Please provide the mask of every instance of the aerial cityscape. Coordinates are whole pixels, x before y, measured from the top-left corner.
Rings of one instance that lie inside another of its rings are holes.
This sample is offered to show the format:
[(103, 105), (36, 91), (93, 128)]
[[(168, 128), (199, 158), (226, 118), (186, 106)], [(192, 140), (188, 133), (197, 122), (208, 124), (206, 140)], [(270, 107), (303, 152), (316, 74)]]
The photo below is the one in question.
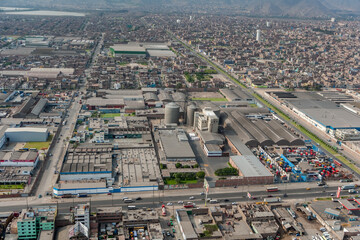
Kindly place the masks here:
[(1, 0), (0, 5), (0, 239), (41, 240), (65, 239), (161, 240), (360, 240), (360, 0), (201, 0), (197, 1), (161, 0)]

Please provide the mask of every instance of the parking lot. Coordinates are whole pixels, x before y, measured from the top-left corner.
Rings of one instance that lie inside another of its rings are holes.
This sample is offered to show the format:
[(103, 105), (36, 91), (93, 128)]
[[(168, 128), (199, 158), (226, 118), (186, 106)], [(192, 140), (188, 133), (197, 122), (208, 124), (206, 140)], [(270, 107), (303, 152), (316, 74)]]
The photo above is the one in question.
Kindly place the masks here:
[[(220, 168), (224, 168), (229, 166), (228, 165), (229, 157), (207, 157), (204, 152), (202, 147), (200, 141), (189, 141), (190, 145), (192, 148), (196, 157), (197, 161), (200, 165), (201, 167), (205, 169), (207, 176), (211, 179), (209, 180), (214, 180), (215, 177), (216, 179), (215, 171)], [(230, 150), (225, 148), (225, 152), (230, 152), (228, 151)]]

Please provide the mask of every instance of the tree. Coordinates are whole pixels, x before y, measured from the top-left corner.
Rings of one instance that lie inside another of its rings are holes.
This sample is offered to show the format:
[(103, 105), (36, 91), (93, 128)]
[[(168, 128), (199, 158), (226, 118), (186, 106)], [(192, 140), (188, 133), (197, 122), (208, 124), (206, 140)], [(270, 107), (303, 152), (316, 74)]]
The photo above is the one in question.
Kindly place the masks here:
[(180, 163), (176, 163), (175, 167), (177, 168), (181, 168), (182, 166), (182, 164)]
[(183, 174), (181, 173), (175, 173), (174, 176), (176, 178), (182, 179), (183, 178)]
[(199, 166), (199, 164), (196, 164), (192, 167), (194, 168), (198, 168)]
[(175, 180), (178, 185), (181, 181), (181, 179), (180, 178), (176, 178)]
[(204, 171), (200, 171), (196, 173), (196, 177), (200, 179), (203, 179), (205, 176), (205, 172)]

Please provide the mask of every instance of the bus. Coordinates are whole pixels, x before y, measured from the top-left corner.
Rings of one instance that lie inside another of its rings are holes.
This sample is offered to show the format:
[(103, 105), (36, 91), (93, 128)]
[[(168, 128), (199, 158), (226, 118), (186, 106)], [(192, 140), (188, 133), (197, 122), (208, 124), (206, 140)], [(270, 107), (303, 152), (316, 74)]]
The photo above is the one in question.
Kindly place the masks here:
[(353, 184), (349, 184), (351, 185), (345, 185), (341, 187), (342, 190), (346, 190), (355, 189), (355, 185)]
[(136, 210), (136, 206), (128, 206), (128, 210)]
[(278, 191), (278, 187), (267, 187), (266, 190), (268, 192), (277, 192)]

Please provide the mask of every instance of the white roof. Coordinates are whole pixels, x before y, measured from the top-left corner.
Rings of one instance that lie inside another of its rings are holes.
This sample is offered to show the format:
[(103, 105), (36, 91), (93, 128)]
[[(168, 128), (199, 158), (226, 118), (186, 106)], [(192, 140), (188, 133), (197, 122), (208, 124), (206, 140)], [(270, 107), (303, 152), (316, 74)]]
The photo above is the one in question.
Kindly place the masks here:
[(40, 128), (24, 127), (20, 127), (18, 128), (9, 128), (5, 131), (6, 133), (9, 132), (38, 132), (45, 133), (49, 130), (46, 128)]

